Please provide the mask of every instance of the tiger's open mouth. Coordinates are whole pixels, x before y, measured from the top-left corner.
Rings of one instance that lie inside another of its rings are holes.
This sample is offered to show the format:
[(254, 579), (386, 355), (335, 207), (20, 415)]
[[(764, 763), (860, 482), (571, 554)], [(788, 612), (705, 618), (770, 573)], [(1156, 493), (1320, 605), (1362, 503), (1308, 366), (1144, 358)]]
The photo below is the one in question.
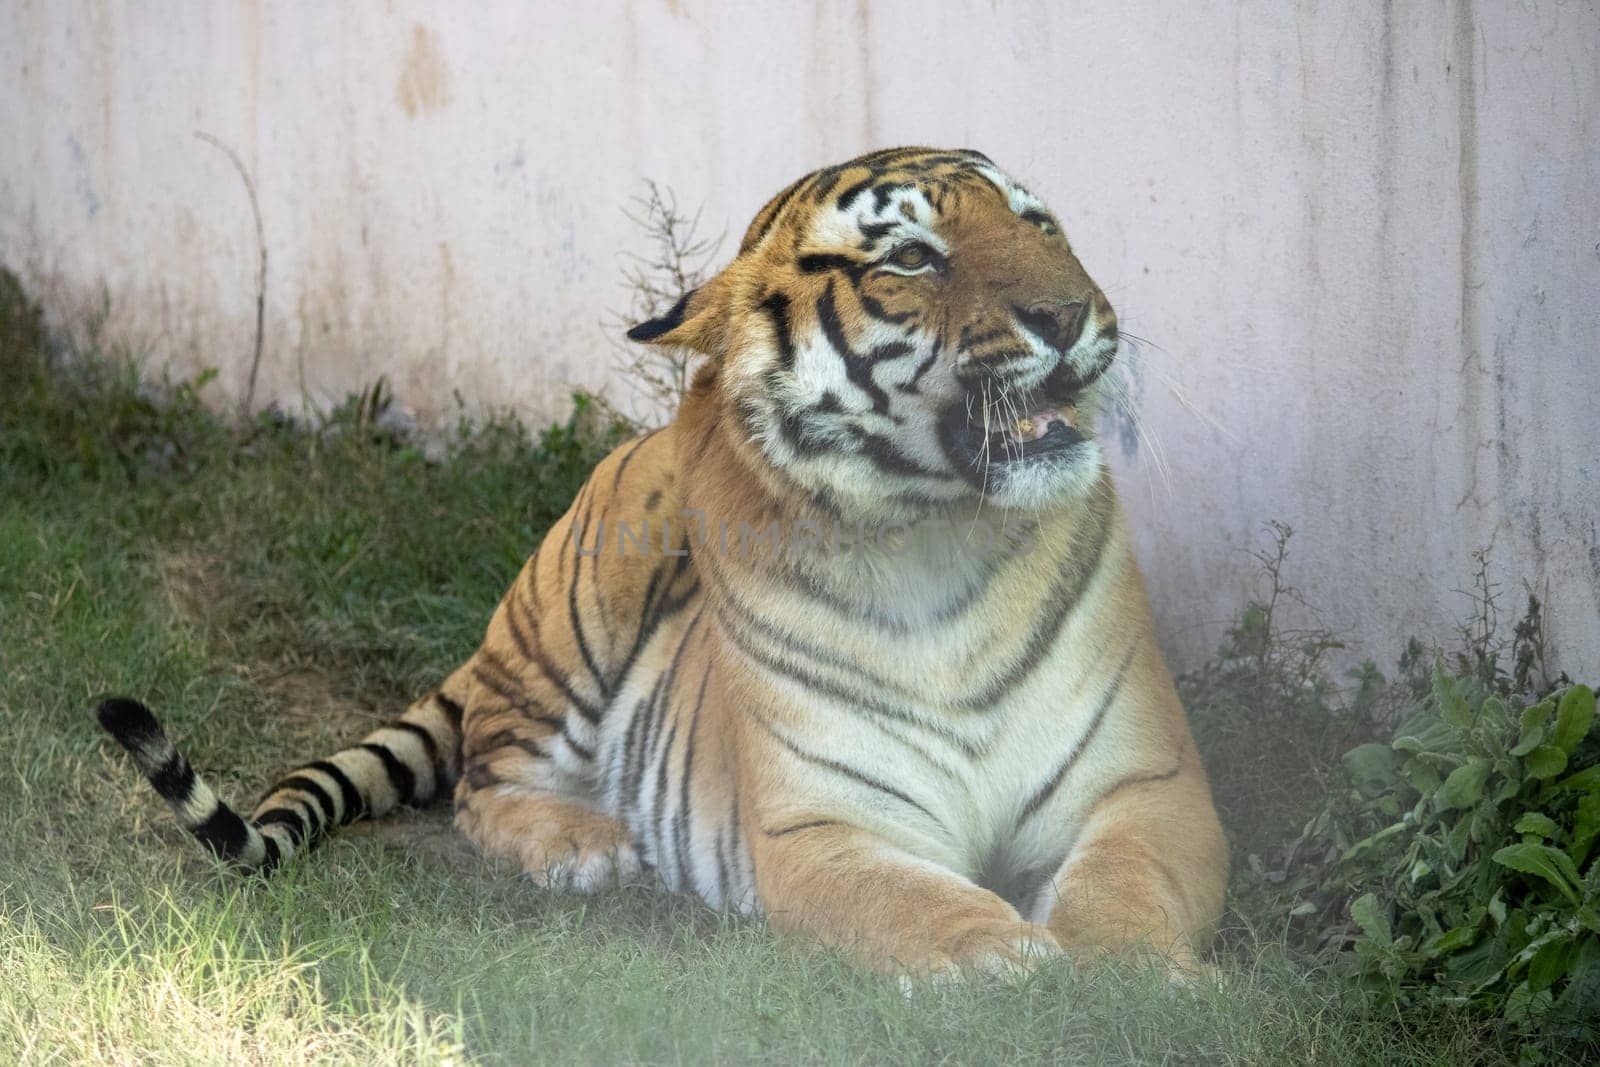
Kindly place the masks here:
[(944, 432), (946, 446), (956, 457), (978, 465), (1021, 463), (1073, 447), (1085, 439), (1078, 429), (1076, 404), (1068, 400), (1063, 402), (1033, 402), (1021, 409), (996, 405), (967, 414), (964, 405), (957, 405), (946, 418)]
[(1086, 441), (1086, 434), (1079, 428), (1078, 397), (1099, 375), (1082, 381), (1062, 366), (1031, 393), (998, 400), (992, 392), (974, 391), (951, 407), (941, 422), (941, 440), (956, 469), (975, 484), (982, 485), (992, 468), (1020, 466), (1072, 450)]

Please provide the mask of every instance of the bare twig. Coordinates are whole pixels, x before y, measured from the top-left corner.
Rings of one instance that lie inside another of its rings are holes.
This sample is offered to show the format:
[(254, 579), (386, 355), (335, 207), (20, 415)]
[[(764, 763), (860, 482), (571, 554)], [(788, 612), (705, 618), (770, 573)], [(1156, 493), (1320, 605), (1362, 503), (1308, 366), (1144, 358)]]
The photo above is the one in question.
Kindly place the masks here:
[(230, 147), (212, 135), (200, 130), (194, 130), (194, 136), (218, 149), (230, 160), (243, 182), (252, 210), (259, 252), (259, 265), (256, 295), (256, 318), (253, 349), (245, 396), (242, 405), (242, 412), (247, 418), (253, 410), (253, 399), (263, 350), (264, 332), (264, 303), (267, 280), (268, 254), (264, 239), (264, 229), (257, 195), (252, 178), (237, 153)]
[[(659, 316), (708, 278), (710, 262), (722, 240), (699, 237), (700, 211), (690, 215), (680, 210), (673, 192), (647, 180), (644, 190), (623, 213), (638, 227), (647, 241), (645, 253), (624, 253), (623, 284), (630, 294), (627, 309), (611, 313), (608, 332), (620, 334), (626, 327)], [(617, 344), (617, 362), (626, 375), (626, 383), (652, 407), (651, 418), (674, 411), (687, 390), (695, 354), (684, 350)]]

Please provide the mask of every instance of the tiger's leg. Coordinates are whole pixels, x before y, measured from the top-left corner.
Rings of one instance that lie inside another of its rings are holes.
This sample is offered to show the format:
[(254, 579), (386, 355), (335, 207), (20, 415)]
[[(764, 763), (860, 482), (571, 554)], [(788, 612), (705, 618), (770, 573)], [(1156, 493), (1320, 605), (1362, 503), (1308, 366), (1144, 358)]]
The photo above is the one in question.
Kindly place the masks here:
[(457, 827), (485, 853), (513, 860), (537, 885), (588, 892), (638, 877), (641, 867), (637, 852), (620, 821), (547, 791), (502, 784), (487, 788), (474, 788), (464, 780), (457, 790)]
[(600, 724), (623, 673), (650, 627), (690, 600), (699, 580), (689, 563), (686, 530), (678, 529), (676, 547), (661, 554), (601, 551), (607, 519), (645, 529), (644, 514), (654, 507), (673, 514), (677, 496), (663, 498), (659, 486), (671, 483), (677, 454), (670, 429), (620, 447), (597, 467), (567, 513), (553, 526), (499, 604), (470, 666), (474, 683), (463, 726), (463, 776), (457, 787), (457, 822), (465, 834), (487, 852), (514, 860), (537, 882), (585, 889), (635, 874), (641, 866), (638, 852), (620, 822), (606, 813)]
[(1222, 912), (1227, 875), (1227, 849), (1195, 751), (1190, 746), (1175, 772), (1133, 777), (1109, 790), (1090, 812), (1084, 830), (1044, 892), (1041, 907), (1048, 908), (1048, 926), (1071, 954), (1083, 958), (1106, 952), (1126, 955), (1146, 950), (1164, 958), (1176, 973), (1189, 974), (1199, 969), (1194, 953), (1207, 942)]
[(759, 826), (750, 835), (758, 893), (772, 925), (856, 952), (876, 967), (903, 974), (991, 973), (1024, 970), (1041, 958), (1060, 953), (1060, 945), (1045, 926), (1024, 921), (1015, 908), (994, 893), (853, 826), (827, 820), (803, 820), (796, 824)]
[(512, 860), (540, 886), (590, 891), (639, 874), (639, 855), (620, 821), (595, 809), (590, 775), (593, 761), (592, 742), (570, 718), (580, 714), (576, 709), (548, 710), (560, 697), (536, 671), (509, 667), (482, 649), (472, 664), (476, 681), (464, 718), (463, 773), (456, 787), (456, 826), (486, 854)]

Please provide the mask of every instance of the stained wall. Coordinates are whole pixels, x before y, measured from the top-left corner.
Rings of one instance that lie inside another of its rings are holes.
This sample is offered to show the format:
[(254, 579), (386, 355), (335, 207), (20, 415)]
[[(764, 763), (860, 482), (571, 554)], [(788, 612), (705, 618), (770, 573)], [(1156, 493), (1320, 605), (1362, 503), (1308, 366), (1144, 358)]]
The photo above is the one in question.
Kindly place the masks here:
[(1473, 550), (1485, 546), (1512, 608), (1525, 578), (1547, 593), (1556, 661), (1574, 673), (1600, 675), (1600, 36), (1596, 4), (1584, 0), (1182, 4), (1152, 1), (735, 3), (706, 0), (518, 4), (92, 3), (73, 0), (11, 0), (0, 6), (0, 260), (23, 273), (60, 325), (98, 321), (104, 337), (180, 374), (216, 367), (218, 401), (242, 397), (252, 357), (259, 247), (242, 179), (212, 137), (235, 152), (254, 184), (268, 258), (258, 402), (329, 402), (383, 375), (422, 422), (485, 405), (514, 406), (536, 422), (561, 416), (573, 387), (619, 389), (613, 312), (626, 307), (622, 256), (643, 246), (622, 210), (646, 177), (671, 188), (732, 246), (763, 199), (804, 170), (880, 145), (915, 142), (979, 147), (1046, 197), (1142, 344), (1129, 373), (1145, 436), (1108, 424), (1120, 482), (1170, 651), (1187, 664), (1211, 647), (1248, 586), (1262, 522), (1276, 517), (1297, 527), (1291, 576), (1324, 624), (1349, 634), (1356, 652), (1389, 653), (1408, 634), (1446, 636), (1464, 611)]

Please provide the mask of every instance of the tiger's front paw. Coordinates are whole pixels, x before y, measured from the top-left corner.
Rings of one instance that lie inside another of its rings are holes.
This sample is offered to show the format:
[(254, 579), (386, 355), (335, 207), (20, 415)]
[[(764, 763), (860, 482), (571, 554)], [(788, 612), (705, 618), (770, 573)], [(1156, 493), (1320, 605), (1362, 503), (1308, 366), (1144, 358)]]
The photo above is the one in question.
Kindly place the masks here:
[(941, 936), (932, 954), (918, 965), (901, 966), (902, 985), (907, 987), (918, 979), (944, 981), (975, 977), (1014, 977), (1029, 974), (1042, 963), (1063, 955), (1063, 948), (1054, 935), (1043, 925), (1016, 920), (985, 918), (963, 922)]
[(505, 790), (467, 792), (458, 808), (457, 824), (466, 835), (488, 854), (514, 860), (531, 880), (543, 887), (589, 892), (639, 878), (642, 868), (639, 853), (620, 820), (546, 793)]
[(547, 853), (525, 861), (524, 871), (535, 884), (549, 889), (591, 892), (630, 883), (638, 879), (643, 869), (636, 849), (630, 844), (622, 844), (604, 851), (585, 848), (564, 856), (553, 856)]
[(638, 851), (618, 821), (601, 816), (593, 816), (572, 825), (551, 828), (551, 833), (525, 843), (521, 851), (522, 869), (535, 884), (551, 889), (590, 892), (638, 879), (642, 869)]

